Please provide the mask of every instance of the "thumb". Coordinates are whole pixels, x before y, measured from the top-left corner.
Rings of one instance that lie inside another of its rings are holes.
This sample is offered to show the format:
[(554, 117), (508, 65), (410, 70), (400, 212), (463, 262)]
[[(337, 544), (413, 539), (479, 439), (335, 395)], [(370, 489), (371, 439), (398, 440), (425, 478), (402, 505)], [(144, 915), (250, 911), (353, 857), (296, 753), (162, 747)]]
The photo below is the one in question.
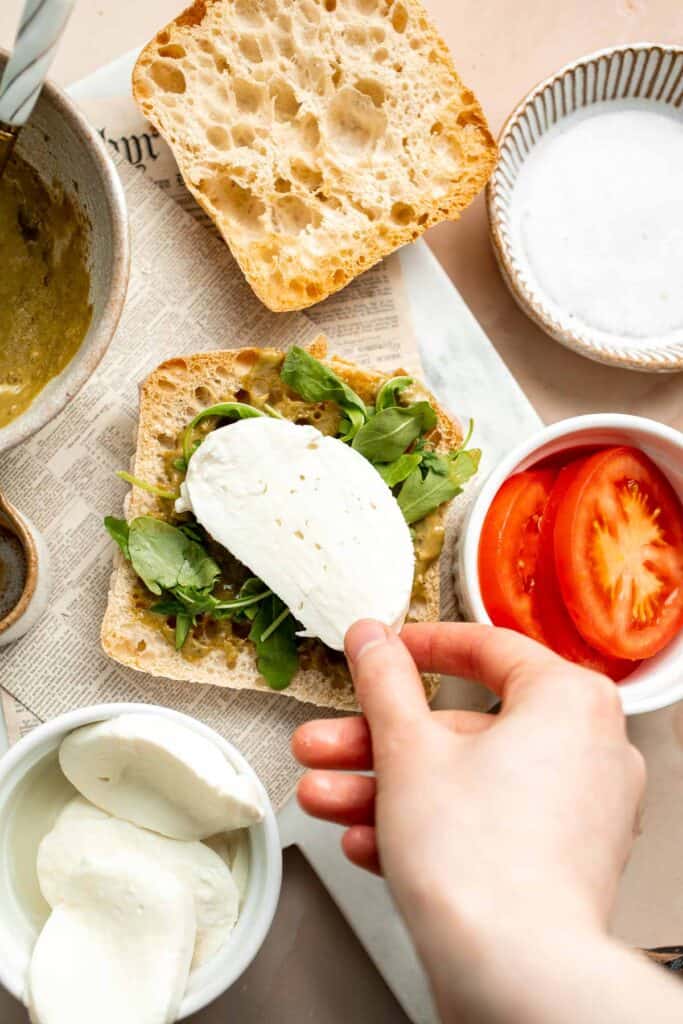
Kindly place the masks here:
[(429, 710), (421, 678), (411, 655), (399, 636), (385, 625), (373, 620), (361, 620), (353, 625), (346, 634), (345, 649), (359, 702), (367, 719), (372, 734), (375, 751), (389, 741), (395, 732), (414, 725), (419, 718), (427, 715)]

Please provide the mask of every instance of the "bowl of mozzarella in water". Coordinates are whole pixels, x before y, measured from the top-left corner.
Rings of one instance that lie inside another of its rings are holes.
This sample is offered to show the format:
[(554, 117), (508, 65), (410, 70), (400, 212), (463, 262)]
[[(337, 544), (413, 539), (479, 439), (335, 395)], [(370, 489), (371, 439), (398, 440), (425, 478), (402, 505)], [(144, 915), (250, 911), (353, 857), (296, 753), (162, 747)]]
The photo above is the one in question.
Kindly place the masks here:
[(152, 1021), (172, 1024), (204, 1008), (237, 981), (259, 950), (273, 921), (280, 890), (282, 864), (277, 824), (266, 791), (247, 761), (229, 742), (194, 718), (154, 705), (108, 704), (69, 712), (34, 730), (0, 760), (0, 982), (27, 1006), (33, 1024), (96, 1020), (100, 1024), (147, 1024)]
[(501, 272), (517, 303), (548, 335), (585, 356), (604, 363), (648, 372), (673, 372), (683, 370), (683, 291), (680, 287), (680, 269), (683, 264), (683, 196), (680, 185), (683, 162), (683, 47), (643, 44), (613, 47), (573, 62), (535, 87), (510, 115), (499, 138), (500, 160), (488, 186), (487, 197), (491, 238)]

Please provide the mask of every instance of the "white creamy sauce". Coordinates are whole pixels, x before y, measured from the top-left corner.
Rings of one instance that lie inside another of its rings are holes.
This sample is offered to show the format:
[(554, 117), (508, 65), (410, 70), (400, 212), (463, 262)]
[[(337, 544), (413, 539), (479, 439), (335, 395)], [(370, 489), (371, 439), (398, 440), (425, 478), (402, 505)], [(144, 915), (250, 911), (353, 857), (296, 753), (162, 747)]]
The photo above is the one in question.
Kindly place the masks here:
[(577, 325), (627, 339), (673, 339), (683, 336), (683, 114), (678, 118), (671, 109), (649, 101), (624, 101), (599, 104), (564, 118), (539, 141), (522, 165), (510, 204), (514, 247), (522, 259), (531, 286), (543, 297), (553, 313), (571, 317)]

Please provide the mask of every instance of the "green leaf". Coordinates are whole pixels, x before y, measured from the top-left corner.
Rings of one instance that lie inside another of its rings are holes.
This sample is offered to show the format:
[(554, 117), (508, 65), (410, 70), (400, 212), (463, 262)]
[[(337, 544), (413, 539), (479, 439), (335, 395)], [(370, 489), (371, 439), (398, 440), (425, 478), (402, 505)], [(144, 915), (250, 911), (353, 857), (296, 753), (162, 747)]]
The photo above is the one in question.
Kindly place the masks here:
[(376, 468), (389, 487), (392, 488), (402, 482), (420, 465), (422, 458), (422, 454), (418, 452), (404, 454), (394, 461), (386, 464), (376, 464)]
[(200, 591), (211, 590), (219, 572), (219, 568), (217, 564), (205, 551), (201, 544), (189, 537), (186, 532), (181, 530), (188, 542), (185, 553), (185, 560), (178, 574), (177, 583), (179, 587), (185, 587)]
[(191, 539), (196, 541), (203, 545), (204, 539), (197, 524), (193, 522), (188, 523), (183, 523), (177, 528)]
[(193, 624), (193, 616), (185, 611), (176, 615), (175, 642), (175, 650), (181, 650), (186, 641)]
[(398, 404), (397, 397), (401, 392), (414, 383), (413, 379), (407, 376), (399, 376), (388, 380), (380, 387), (376, 400), (376, 411), (379, 412), (387, 408)]
[(461, 450), (450, 457), (450, 462), (448, 468), (448, 475), (451, 482), (455, 485), (461, 487), (473, 476), (477, 473), (480, 463), (482, 453), (480, 449), (471, 449), (467, 451)]
[(364, 424), (367, 418), (366, 414), (357, 409), (353, 408), (346, 411), (346, 418), (340, 426), (340, 439), (345, 442), (352, 441)]
[(263, 416), (264, 413), (252, 406), (237, 402), (229, 402), (225, 403), (218, 403), (203, 410), (192, 419), (183, 432), (182, 441), (182, 448), (183, 456), (186, 466), (195, 450), (193, 438), (193, 433), (197, 425), (206, 418), (214, 416), (221, 418), (236, 419), (245, 419)]
[(107, 515), (104, 520), (105, 527), (122, 552), (126, 559), (130, 561), (130, 555), (128, 542), (129, 540), (129, 526), (125, 519), (121, 519)]
[[(250, 577), (244, 582), (237, 597), (241, 600), (261, 595), (265, 592), (266, 596), (270, 596), (271, 592), (266, 590), (265, 585), (258, 577)], [(245, 618), (253, 622), (258, 610), (256, 602), (248, 605), (245, 600), (245, 604), (235, 612), (235, 618), (241, 619)]]
[(124, 471), (117, 471), (116, 476), (133, 486), (164, 499), (175, 501), (179, 496), (179, 492), (172, 492), (156, 485), (151, 484)]
[(352, 439), (367, 419), (367, 412), (365, 404), (357, 394), (331, 370), (300, 347), (294, 345), (287, 354), (280, 375), (283, 382), (308, 402), (333, 402), (340, 406), (350, 424), (346, 439)]
[(400, 507), (406, 520), (409, 525), (422, 519), (437, 508), (444, 502), (454, 497), (460, 492), (460, 488), (452, 483), (449, 478), (438, 474), (430, 469), (424, 477), (419, 467), (408, 477), (402, 486), (397, 498)]
[(130, 559), (134, 569), (151, 592), (160, 595), (162, 590), (170, 590), (177, 586), (203, 590), (211, 588), (220, 571), (218, 564), (208, 555), (200, 545), (181, 530), (167, 523), (149, 516), (135, 518), (130, 524), (128, 543)]
[(167, 595), (150, 607), (151, 612), (165, 616), (176, 616), (179, 614), (184, 614), (187, 610), (181, 601), (171, 595)]
[(153, 593), (160, 595), (163, 589), (170, 589), (177, 584), (179, 574), (184, 564), (186, 547), (191, 542), (182, 532), (165, 522), (148, 516), (135, 518), (130, 524), (129, 547), (131, 562), (135, 571)]
[[(235, 612), (247, 610), (268, 598), (272, 595), (271, 591), (265, 588), (265, 585), (260, 581), (258, 581), (262, 590), (259, 593), (242, 596), (230, 601), (217, 601), (214, 613)], [(252, 617), (247, 615), (248, 618)]]
[[(274, 595), (259, 604), (257, 613), (253, 620), (249, 636), (256, 648), (258, 669), (270, 687), (276, 690), (283, 690), (288, 686), (298, 667), (298, 658), (296, 636), (298, 625), (291, 614), (283, 614), (289, 611), (280, 599)], [(280, 620), (276, 628), (269, 632), (279, 618)]]
[(433, 450), (429, 449), (424, 449), (423, 454), (422, 467), (424, 476), (426, 471), (430, 470), (438, 475), (448, 477), (450, 467), (448, 457), (439, 454)]
[(170, 592), (177, 600), (180, 604), (182, 611), (188, 611), (194, 616), (201, 614), (213, 614), (218, 603), (216, 599), (208, 592), (186, 587), (176, 586)]
[(469, 443), (472, 437), (474, 430), (474, 419), (470, 418), (468, 426), (468, 431), (460, 445), (458, 451), (465, 449)]
[(389, 463), (394, 461), (423, 433), (436, 425), (436, 415), (429, 402), (419, 402), (407, 407), (392, 406), (376, 414), (359, 430), (353, 441), (353, 448), (373, 463)]
[(261, 635), (260, 641), (263, 645), (282, 624), (291, 613), (289, 609), (286, 606), (283, 611), (278, 616), (264, 631)]

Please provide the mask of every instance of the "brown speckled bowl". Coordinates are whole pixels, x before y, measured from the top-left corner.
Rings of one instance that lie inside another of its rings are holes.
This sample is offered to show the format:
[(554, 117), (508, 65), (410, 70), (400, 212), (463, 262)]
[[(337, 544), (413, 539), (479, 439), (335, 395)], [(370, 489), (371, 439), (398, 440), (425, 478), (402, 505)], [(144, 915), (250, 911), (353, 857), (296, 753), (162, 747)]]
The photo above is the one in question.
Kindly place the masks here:
[[(11, 448), (35, 433), (64, 408), (92, 374), (105, 352), (117, 326), (125, 299), (129, 270), (129, 242), (126, 202), (121, 182), (102, 141), (72, 101), (55, 85), (46, 83), (28, 125), (22, 130), (17, 147), (19, 155), (34, 166), (48, 186), (56, 180), (84, 213), (90, 226), (89, 263), (91, 282), (90, 298), (93, 308), (91, 324), (80, 349), (61, 373), (47, 384), (24, 413), (0, 430), (0, 452)], [(0, 51), (0, 76), (7, 59), (5, 51)]]

